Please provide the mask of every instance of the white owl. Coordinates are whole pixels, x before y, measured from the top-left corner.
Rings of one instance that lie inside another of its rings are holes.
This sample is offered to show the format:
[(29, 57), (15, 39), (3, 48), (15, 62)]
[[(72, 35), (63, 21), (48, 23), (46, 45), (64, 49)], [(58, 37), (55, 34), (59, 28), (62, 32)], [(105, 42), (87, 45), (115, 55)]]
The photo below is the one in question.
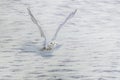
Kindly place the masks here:
[(42, 36), (44, 39), (44, 43), (42, 44), (44, 44), (42, 49), (40, 50), (52, 50), (56, 47), (57, 43), (56, 41), (55, 43), (56, 36), (57, 38), (58, 33), (63, 26), (68, 20), (74, 16), (77, 10), (78, 9), (76, 9), (67, 16), (65, 20), (64, 20), (62, 24), (60, 24), (53, 37), (49, 43), (47, 43), (46, 37), (42, 29), (42, 28), (37, 20), (33, 15), (30, 9), (31, 8), (27, 8), (28, 12), (31, 17), (31, 21), (32, 20), (34, 24), (36, 24), (40, 31), (41, 38)]

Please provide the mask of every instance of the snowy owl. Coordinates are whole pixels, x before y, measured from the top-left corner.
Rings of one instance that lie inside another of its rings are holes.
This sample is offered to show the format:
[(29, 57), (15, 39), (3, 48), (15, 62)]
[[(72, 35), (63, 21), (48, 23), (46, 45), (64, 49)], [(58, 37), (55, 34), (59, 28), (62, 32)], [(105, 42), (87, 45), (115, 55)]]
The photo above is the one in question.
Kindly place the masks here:
[(77, 11), (77, 9), (76, 9), (68, 15), (65, 19), (62, 24), (59, 25), (53, 37), (49, 43), (47, 43), (46, 37), (41, 26), (40, 25), (38, 21), (34, 16), (31, 11), (30, 8), (27, 8), (29, 14), (33, 23), (36, 24), (40, 32), (41, 37), (45, 38), (44, 39), (44, 43), (42, 44), (44, 44), (42, 49), (40, 50), (52, 50), (56, 47), (57, 43), (56, 41), (55, 41), (58, 34), (58, 33), (63, 26), (68, 20), (74, 16)]

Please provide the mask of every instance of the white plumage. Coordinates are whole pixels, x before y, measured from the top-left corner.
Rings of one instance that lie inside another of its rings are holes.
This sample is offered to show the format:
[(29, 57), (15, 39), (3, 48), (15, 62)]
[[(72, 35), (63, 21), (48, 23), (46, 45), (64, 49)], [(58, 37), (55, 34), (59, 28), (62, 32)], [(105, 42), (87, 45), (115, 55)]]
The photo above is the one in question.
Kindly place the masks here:
[(31, 21), (32, 20), (34, 24), (36, 24), (39, 29), (41, 37), (45, 38), (44, 39), (44, 44), (42, 49), (40, 50), (52, 50), (56, 47), (57, 43), (58, 42), (55, 42), (56, 37), (57, 38), (58, 33), (63, 26), (68, 20), (74, 16), (77, 10), (78, 9), (76, 9), (67, 16), (65, 20), (64, 20), (62, 24), (60, 24), (53, 37), (51, 41), (47, 44), (46, 36), (45, 35), (42, 29), (42, 28), (37, 20), (33, 15), (30, 9), (31, 8), (27, 8), (28, 12), (31, 17)]

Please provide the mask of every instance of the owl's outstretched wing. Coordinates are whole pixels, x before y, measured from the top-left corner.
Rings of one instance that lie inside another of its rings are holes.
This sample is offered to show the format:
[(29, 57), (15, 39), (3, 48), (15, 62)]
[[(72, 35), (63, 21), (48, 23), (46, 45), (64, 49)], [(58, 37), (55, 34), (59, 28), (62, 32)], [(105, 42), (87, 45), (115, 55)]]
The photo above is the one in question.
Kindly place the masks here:
[(52, 41), (55, 40), (58, 34), (58, 33), (63, 26), (68, 20), (74, 16), (77, 11), (77, 9), (74, 10), (74, 11), (69, 14), (63, 22), (64, 23), (60, 24), (55, 33), (52, 39)]
[(40, 27), (39, 23), (32, 13), (30, 9), (31, 8), (27, 8), (29, 14), (33, 23), (36, 24), (40, 32), (41, 38), (42, 36), (45, 40), (44, 43), (44, 47), (46, 44), (46, 37), (43, 31), (41, 25)]

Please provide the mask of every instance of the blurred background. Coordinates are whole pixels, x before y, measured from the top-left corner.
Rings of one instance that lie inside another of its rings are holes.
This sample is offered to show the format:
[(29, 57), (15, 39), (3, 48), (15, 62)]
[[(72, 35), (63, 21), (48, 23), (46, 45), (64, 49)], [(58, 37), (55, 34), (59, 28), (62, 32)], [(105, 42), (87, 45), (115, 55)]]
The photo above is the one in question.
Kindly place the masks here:
[[(119, 80), (120, 78), (120, 39), (120, 0), (0, 0), (0, 80)], [(43, 40), (40, 36), (39, 31), (37, 27), (31, 20), (29, 15), (27, 11), (27, 7), (30, 7), (32, 12), (40, 23), (49, 41), (51, 39), (59, 25), (60, 25), (69, 13), (78, 8), (78, 10), (74, 17), (68, 21), (60, 31), (56, 41), (62, 45), (60, 48), (51, 53), (42, 53), (40, 50)]]

